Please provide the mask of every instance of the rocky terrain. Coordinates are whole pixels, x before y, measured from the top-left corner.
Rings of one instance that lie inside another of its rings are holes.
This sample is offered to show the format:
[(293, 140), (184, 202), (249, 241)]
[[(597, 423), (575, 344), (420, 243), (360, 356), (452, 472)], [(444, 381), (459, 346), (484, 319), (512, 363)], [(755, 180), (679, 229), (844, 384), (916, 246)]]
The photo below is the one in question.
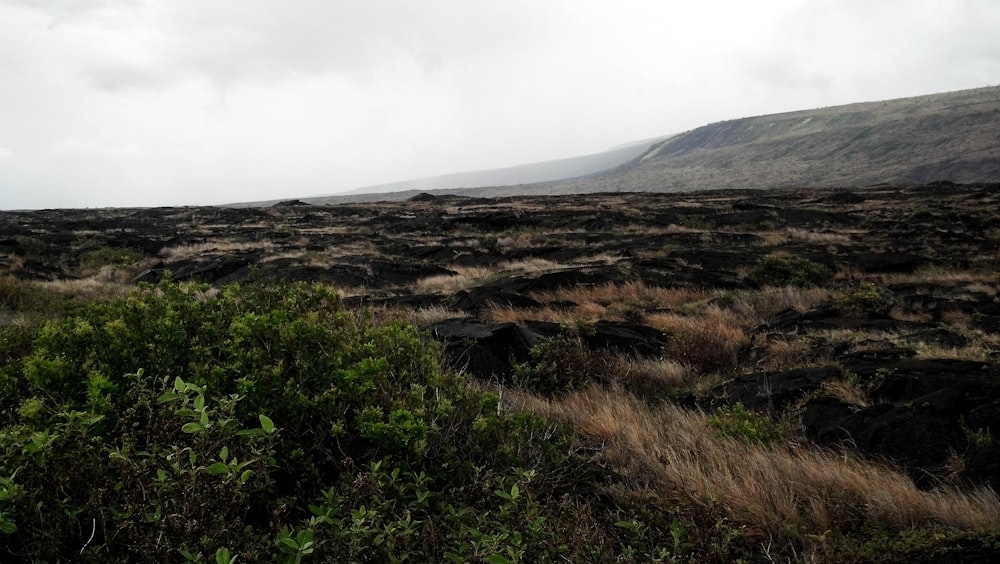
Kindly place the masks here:
[[(335, 286), (348, 306), (415, 320), (442, 343), (449, 364), (488, 385), (518, 388), (528, 367), (540, 374), (539, 346), (568, 338), (587, 362), (555, 364), (556, 385), (541, 392), (559, 393), (579, 369), (595, 381), (629, 390), (640, 397), (708, 411), (743, 408), (762, 415), (782, 430), (784, 440), (846, 452), (902, 470), (919, 488), (1000, 486), (1000, 445), (993, 434), (1000, 424), (1000, 185), (935, 183), (928, 185), (882, 185), (866, 188), (717, 191), (678, 194), (626, 193), (486, 199), (422, 194), (407, 201), (321, 207), (291, 200), (266, 208), (191, 208), (56, 210), (0, 213), (0, 271), (13, 280), (68, 293), (157, 282), (167, 277), (216, 285), (262, 281), (319, 281)], [(0, 321), (13, 324), (31, 308), (0, 294)]]
[[(326, 206), (286, 202), (265, 209), (185, 208), (34, 211), (0, 214), (0, 267), (21, 279), (48, 281), (81, 278), (94, 270), (93, 257), (131, 269), (131, 283), (156, 282), (166, 276), (215, 284), (264, 280), (326, 282), (341, 289), (347, 303), (358, 306), (444, 312), (426, 326), (444, 343), (454, 365), (484, 380), (510, 378), (512, 363), (525, 362), (533, 345), (560, 332), (567, 322), (553, 322), (553, 311), (579, 317), (569, 290), (631, 284), (690, 292), (698, 298), (686, 304), (641, 303), (603, 312), (585, 336), (587, 346), (635, 357), (661, 358), (671, 340), (670, 332), (644, 323), (644, 318), (685, 308), (694, 314), (709, 307), (722, 307), (764, 286), (785, 284), (788, 273), (762, 271), (766, 257), (780, 257), (777, 268), (800, 268), (790, 258), (821, 269), (814, 285), (830, 292), (816, 303), (771, 312), (752, 328), (716, 387), (684, 400), (706, 406), (733, 401), (775, 414), (794, 408), (809, 439), (825, 445), (840, 445), (902, 464), (918, 484), (932, 485), (954, 470), (955, 456), (964, 456), (960, 476), (976, 483), (1000, 484), (1000, 451), (989, 433), (1000, 428), (1000, 304), (996, 274), (1000, 235), (997, 185), (882, 186), (861, 190), (719, 191), (679, 195), (631, 194), (529, 197), (497, 200), (422, 195), (402, 203)], [(799, 351), (800, 360), (769, 371), (768, 361), (777, 342)], [(853, 403), (825, 390), (848, 379), (863, 398)], [(520, 317), (514, 322), (495, 322), (502, 310)]]

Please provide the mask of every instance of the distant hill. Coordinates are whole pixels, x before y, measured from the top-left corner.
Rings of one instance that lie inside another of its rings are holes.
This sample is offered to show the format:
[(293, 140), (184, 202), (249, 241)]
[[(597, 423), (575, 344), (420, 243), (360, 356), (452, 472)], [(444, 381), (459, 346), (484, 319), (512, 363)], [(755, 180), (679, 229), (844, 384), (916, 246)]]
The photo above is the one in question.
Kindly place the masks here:
[[(332, 203), (406, 199), (422, 191), (434, 189), (436, 194), (494, 197), (528, 194), (561, 194), (618, 191), (672, 191), (809, 186), (862, 186), (883, 183), (924, 183), (941, 180), (962, 183), (1000, 181), (1000, 86), (736, 119), (708, 125), (654, 142), (641, 143), (613, 152), (501, 170), (454, 175), (369, 188), (358, 193), (320, 198), (302, 198), (309, 203)], [(528, 184), (524, 179), (544, 173), (554, 177)], [(643, 149), (626, 158), (614, 161), (638, 148)], [(599, 162), (606, 162), (604, 169), (596, 168)], [(402, 190), (388, 195), (382, 191)]]
[[(471, 171), (363, 187), (337, 195), (299, 198), (303, 202), (315, 204), (357, 202), (384, 200), (398, 200), (424, 191), (526, 185), (584, 177), (604, 172), (626, 164), (645, 154), (651, 146), (667, 138), (667, 135), (625, 144), (600, 153), (489, 170)], [(232, 207), (275, 204), (280, 200), (237, 204)]]
[(923, 183), (940, 180), (964, 183), (1000, 181), (1000, 87), (986, 88), (887, 101), (857, 104), (732, 120), (704, 126), (656, 144), (621, 173), (618, 179), (636, 190), (663, 191), (720, 188), (763, 188), (767, 187), (868, 185), (880, 183)]
[(470, 188), (537, 183), (581, 177), (608, 170), (628, 162), (642, 155), (655, 143), (661, 141), (667, 137), (661, 137), (643, 141), (630, 143), (604, 152), (582, 156), (489, 170), (465, 172), (364, 187), (347, 192), (347, 194), (367, 194), (415, 190), (422, 191), (452, 188)]

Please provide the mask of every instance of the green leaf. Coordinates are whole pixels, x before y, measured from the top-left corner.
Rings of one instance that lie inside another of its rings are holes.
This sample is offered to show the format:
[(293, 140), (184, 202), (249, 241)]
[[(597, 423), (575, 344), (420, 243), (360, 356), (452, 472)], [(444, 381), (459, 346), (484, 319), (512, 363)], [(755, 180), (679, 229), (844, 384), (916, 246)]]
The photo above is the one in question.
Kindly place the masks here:
[(516, 500), (519, 496), (519, 488), (515, 483), (511, 488), (510, 492), (510, 496), (512, 500)]
[(185, 391), (185, 383), (181, 377), (177, 375), (174, 382), (174, 388), (176, 392), (181, 392)]
[(7, 534), (11, 534), (16, 532), (17, 530), (16, 524), (12, 521), (4, 517), (0, 516), (0, 533)]
[(203, 411), (205, 406), (205, 399), (203, 395), (199, 394), (199, 395), (195, 397), (194, 404), (194, 409), (199, 412)]
[(143, 515), (144, 520), (148, 523), (158, 522), (162, 516), (162, 511), (161, 506), (157, 505), (154, 512), (145, 512)]
[(231, 557), (230, 552), (227, 548), (219, 548), (215, 554), (215, 560), (217, 564), (231, 564), (236, 561), (236, 557)]
[(225, 474), (230, 474), (230, 467), (222, 462), (215, 462), (206, 468), (207, 473), (214, 475)]
[(294, 552), (298, 552), (299, 548), (298, 543), (293, 539), (289, 537), (283, 537), (278, 539), (278, 543), (284, 547)]
[(200, 423), (202, 427), (208, 427), (210, 422), (209, 423), (209, 418), (207, 410), (203, 410), (205, 411), (201, 411), (200, 419)]
[(305, 547), (305, 545), (311, 543), (313, 536), (312, 531), (308, 529), (304, 529), (298, 533), (297, 538), (300, 547)]
[(253, 472), (252, 470), (246, 470), (241, 474), (240, 479), (241, 484), (246, 482), (251, 476)]
[(259, 419), (261, 427), (265, 432), (270, 434), (274, 432), (275, 426), (272, 420), (268, 417), (266, 415), (260, 414)]
[(219, 457), (222, 462), (226, 462), (229, 456), (229, 454), (228, 447), (224, 446), (220, 449)]
[(511, 561), (507, 558), (499, 554), (490, 554), (485, 560), (490, 564), (511, 564)]
[(202, 430), (203, 426), (199, 423), (195, 422), (190, 422), (182, 426), (181, 430), (185, 433), (196, 433)]
[(158, 399), (158, 403), (165, 403), (176, 400), (180, 396), (174, 392), (168, 392), (161, 395)]

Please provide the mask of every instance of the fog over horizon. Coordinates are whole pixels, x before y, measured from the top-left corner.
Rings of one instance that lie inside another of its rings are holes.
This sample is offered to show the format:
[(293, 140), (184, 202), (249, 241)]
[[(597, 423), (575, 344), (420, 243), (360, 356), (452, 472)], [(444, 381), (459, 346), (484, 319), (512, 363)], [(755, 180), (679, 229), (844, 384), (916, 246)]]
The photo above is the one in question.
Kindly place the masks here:
[(711, 1), (683, 5), (644, 0), (481, 3), (453, 0), (358, 2), (311, 0), (281, 3), (274, 0), (0, 0), (0, 208), (198, 205), (330, 195), (372, 185), (586, 155), (723, 120), (758, 115), (975, 88), (1000, 83), (1000, 3), (989, 0), (847, 0), (823, 4), (799, 0), (757, 2)]

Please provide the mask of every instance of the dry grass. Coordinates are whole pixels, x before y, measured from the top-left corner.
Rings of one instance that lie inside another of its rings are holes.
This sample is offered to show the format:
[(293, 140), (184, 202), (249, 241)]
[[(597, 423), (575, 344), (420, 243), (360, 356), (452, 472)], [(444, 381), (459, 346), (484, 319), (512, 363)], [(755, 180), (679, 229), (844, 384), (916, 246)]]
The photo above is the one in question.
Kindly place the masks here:
[(982, 489), (968, 492), (950, 488), (921, 492), (903, 473), (844, 454), (798, 445), (773, 445), (769, 447), (716, 436), (709, 427), (706, 414), (668, 404), (653, 408), (621, 391), (591, 388), (550, 401), (522, 393), (509, 394), (507, 398), (514, 406), (570, 423), (584, 436), (604, 447), (600, 456), (635, 488), (653, 488), (664, 503), (690, 504), (724, 512), (728, 518), (760, 529), (761, 535), (781, 535), (793, 531), (807, 536), (851, 529), (864, 517), (885, 526), (904, 528), (934, 523), (976, 530), (994, 527), (1000, 520), (1000, 501), (992, 490)]
[(494, 305), (482, 312), (483, 319), (488, 323), (515, 323), (522, 324), (528, 321), (539, 321), (570, 325), (585, 323), (595, 323), (600, 320), (615, 321), (624, 320), (621, 315), (609, 311), (606, 307), (595, 304), (585, 304), (569, 308), (561, 308), (548, 306), (534, 309)]
[(467, 313), (461, 311), (449, 309), (441, 306), (429, 306), (413, 310), (406, 310), (409, 314), (409, 319), (418, 325), (428, 325), (450, 319), (469, 317)]
[(973, 321), (972, 316), (965, 312), (957, 310), (950, 310), (942, 312), (941, 317), (942, 321), (950, 327), (960, 329), (968, 329)]
[(674, 308), (684, 304), (705, 299), (710, 294), (703, 289), (693, 288), (670, 289), (648, 286), (641, 281), (631, 281), (623, 283), (611, 283), (595, 286), (576, 286), (555, 291), (533, 293), (531, 297), (540, 302), (550, 302), (569, 301), (579, 304), (598, 304), (604, 306), (618, 305), (639, 308), (646, 310)]
[(499, 277), (499, 269), (492, 267), (472, 267), (456, 266), (451, 269), (457, 273), (453, 275), (442, 274), (423, 278), (415, 282), (414, 289), (415, 293), (452, 293), (473, 288)]
[(119, 283), (109, 283), (101, 281), (96, 278), (87, 278), (75, 280), (61, 280), (46, 282), (34, 282), (33, 284), (46, 288), (68, 297), (71, 296), (80, 301), (108, 301), (126, 296), (133, 287), (123, 282)]
[(675, 361), (664, 359), (621, 359), (619, 365), (621, 369), (618, 374), (613, 375), (613, 381), (641, 396), (655, 397), (669, 390), (691, 385), (691, 370), (685, 366)]
[(782, 371), (805, 365), (812, 359), (815, 354), (814, 347), (808, 342), (804, 340), (788, 340), (783, 337), (766, 341), (763, 345), (764, 351), (759, 361), (760, 368), (767, 371)]
[(961, 347), (948, 347), (935, 344), (921, 342), (916, 344), (915, 348), (917, 353), (915, 358), (922, 359), (947, 359), (966, 360), (985, 363), (991, 361), (992, 350), (978, 343), (973, 343), (967, 346)]
[(847, 404), (862, 408), (870, 406), (867, 394), (861, 388), (857, 382), (849, 379), (833, 380), (824, 382), (821, 387), (826, 395), (833, 397)]
[(160, 251), (160, 257), (169, 260), (179, 260), (209, 253), (225, 253), (246, 250), (256, 250), (269, 251), (275, 249), (276, 245), (271, 241), (266, 240), (253, 242), (220, 239), (202, 243), (165, 248)]
[(800, 312), (804, 312), (830, 300), (831, 296), (830, 291), (820, 288), (776, 287), (766, 287), (755, 291), (746, 290), (728, 293), (724, 294), (728, 307), (739, 319), (742, 326), (749, 328), (755, 327), (763, 323), (777, 313), (790, 308)]
[(768, 246), (777, 246), (786, 244), (790, 242), (798, 242), (816, 244), (846, 244), (851, 242), (851, 237), (849, 233), (826, 231), (812, 231), (799, 228), (789, 227), (782, 230), (769, 231), (755, 233), (761, 237), (764, 244)]
[(646, 317), (647, 324), (668, 334), (665, 356), (703, 373), (731, 370), (737, 366), (739, 351), (749, 344), (749, 339), (744, 331), (739, 325), (739, 319), (732, 311), (711, 306), (698, 316), (684, 316), (672, 313), (662, 314), (653, 314)]
[(414, 292), (429, 294), (440, 292), (451, 293), (469, 289), (502, 278), (511, 276), (539, 274), (563, 269), (565, 266), (557, 262), (538, 258), (530, 258), (522, 260), (507, 262), (494, 266), (455, 266), (450, 268), (457, 274), (440, 274), (423, 278), (417, 281), (414, 287)]
[(958, 283), (980, 283), (994, 286), (1000, 283), (1000, 273), (994, 272), (971, 271), (947, 269), (939, 267), (928, 267), (919, 269), (912, 273), (890, 274), (884, 276), (885, 283), (896, 284), (926, 284), (952, 286)]
[(666, 235), (684, 233), (709, 233), (706, 229), (684, 226), (671, 223), (665, 226), (652, 226), (644, 224), (627, 224), (620, 229), (625, 233), (630, 234), (639, 233), (649, 235)]
[(128, 282), (135, 272), (118, 267), (107, 266), (100, 269), (96, 275), (86, 278), (49, 281), (34, 281), (22, 280), (5, 273), (0, 273), (0, 326), (24, 324), (30, 324), (60, 314), (68, 304), (86, 302), (104, 302), (125, 297), (134, 287)]

